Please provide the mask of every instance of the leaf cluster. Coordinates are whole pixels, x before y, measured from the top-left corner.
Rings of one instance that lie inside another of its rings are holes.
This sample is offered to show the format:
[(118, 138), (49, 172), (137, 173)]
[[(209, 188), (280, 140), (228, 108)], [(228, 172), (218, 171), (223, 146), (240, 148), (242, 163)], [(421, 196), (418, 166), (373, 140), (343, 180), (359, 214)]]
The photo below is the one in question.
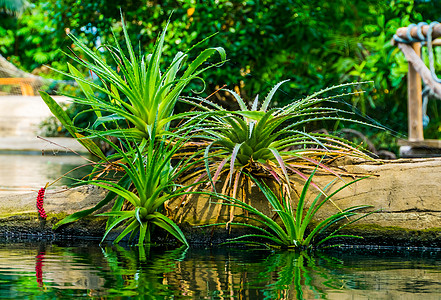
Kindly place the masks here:
[[(305, 249), (313, 247), (318, 247), (332, 238), (337, 238), (342, 237), (359, 238), (361, 237), (350, 235), (338, 234), (339, 231), (346, 226), (368, 215), (367, 213), (350, 222), (336, 228), (334, 227), (341, 221), (357, 215), (356, 211), (371, 207), (368, 205), (363, 205), (350, 207), (340, 211), (315, 224), (314, 215), (328, 202), (332, 202), (331, 198), (336, 195), (340, 191), (364, 178), (357, 179), (345, 184), (328, 195), (326, 192), (335, 181), (330, 182), (310, 203), (307, 203), (307, 193), (316, 170), (314, 170), (308, 178), (298, 199), (296, 205), (289, 197), (283, 196), (280, 200), (266, 184), (258, 180), (253, 179), (268, 201), (278, 218), (268, 216), (252, 206), (243, 201), (233, 198), (227, 198), (228, 203), (223, 204), (242, 209), (252, 214), (241, 216), (245, 220), (257, 222), (260, 226), (253, 225), (248, 222), (232, 222), (231, 225), (242, 226), (252, 229), (259, 233), (251, 233), (232, 239), (228, 243), (234, 244), (238, 243), (250, 245), (291, 249)], [(227, 223), (217, 223), (209, 226), (224, 225)]]
[[(273, 87), (260, 106), (257, 95), (249, 108), (244, 100), (234, 91), (229, 90), (239, 104), (240, 110), (234, 111), (228, 111), (206, 99), (194, 98), (182, 100), (210, 114), (204, 124), (204, 130), (197, 136), (206, 141), (205, 158), (206, 173), (213, 185), (222, 177), (231, 184), (234, 177), (233, 191), (237, 191), (239, 187), (246, 179), (242, 179), (244, 172), (256, 176), (263, 170), (265, 174), (280, 184), (284, 183), (289, 188), (289, 173), (295, 173), (307, 179), (301, 170), (308, 169), (313, 169), (318, 165), (322, 171), (338, 174), (338, 171), (330, 169), (326, 164), (318, 162), (324, 158), (328, 160), (347, 155), (367, 158), (366, 154), (361, 151), (349, 142), (336, 137), (319, 133), (308, 133), (304, 130), (303, 125), (316, 121), (331, 120), (345, 121), (362, 124), (364, 123), (350, 118), (351, 112), (323, 105), (341, 97), (361, 92), (349, 92), (326, 97), (318, 97), (323, 93), (353, 85), (345, 84), (325, 89), (302, 99), (294, 101), (282, 108), (270, 108), (271, 101), (279, 87), (286, 81), (282, 81)], [(236, 197), (234, 192), (231, 196)]]
[[(209, 48), (204, 50), (189, 64), (185, 70), (179, 73), (186, 63), (188, 57), (188, 53), (178, 52), (172, 62), (165, 71), (161, 71), (161, 57), (163, 52), (167, 26), (159, 37), (152, 53), (146, 55), (136, 54), (129, 38), (124, 21), (122, 19), (122, 27), (127, 48), (128, 56), (124, 52), (115, 36), (115, 46), (109, 45), (102, 46), (111, 54), (112, 62), (107, 63), (99, 52), (95, 52), (73, 35), (70, 36), (77, 47), (86, 56), (86, 60), (75, 54), (71, 57), (77, 64), (81, 65), (99, 78), (102, 84), (98, 84), (91, 78), (85, 78), (77, 68), (69, 64), (70, 73), (63, 73), (78, 83), (86, 97), (73, 97), (76, 103), (90, 106), (96, 113), (98, 117), (92, 128), (96, 129), (101, 125), (106, 129), (105, 124), (117, 120), (124, 120), (129, 123), (129, 127), (124, 133), (138, 139), (151, 139), (167, 130), (170, 122), (176, 119), (182, 118), (182, 115), (174, 115), (173, 112), (179, 96), (185, 87), (194, 79), (200, 79), (199, 75), (213, 66), (202, 66), (215, 52), (219, 53), (222, 62), (227, 57), (223, 48)], [(112, 131), (106, 130), (106, 134), (121, 136), (122, 129)], [(108, 97), (95, 96), (95, 90)], [(109, 115), (101, 115), (103, 111)]]

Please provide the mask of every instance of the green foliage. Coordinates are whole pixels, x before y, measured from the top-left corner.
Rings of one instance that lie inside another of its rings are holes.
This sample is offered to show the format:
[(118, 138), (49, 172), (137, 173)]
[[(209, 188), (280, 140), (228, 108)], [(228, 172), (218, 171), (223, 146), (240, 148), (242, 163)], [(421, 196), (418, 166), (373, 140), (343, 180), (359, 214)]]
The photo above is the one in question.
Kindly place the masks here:
[[(62, 53), (59, 51), (60, 43), (64, 42), (57, 38), (56, 29), (58, 28), (49, 15), (49, 11), (44, 3), (24, 5), (25, 10), (18, 16), (14, 16), (4, 15), (0, 12), (1, 19), (0, 24), (0, 54), (19, 67), (23, 68), (29, 72), (33, 70), (36, 74), (45, 76), (46, 68), (41, 67), (45, 64), (53, 64), (58, 67), (62, 66), (56, 62), (64, 60)], [(24, 1), (15, 1), (19, 3)], [(54, 77), (59, 78), (59, 76)]]
[[(66, 61), (71, 61), (59, 54), (59, 49), (65, 51), (71, 44), (65, 33), (70, 32), (90, 48), (95, 49), (106, 43), (113, 42), (113, 31), (120, 32), (120, 8), (125, 14), (128, 34), (131, 40), (136, 40), (135, 52), (153, 51), (158, 32), (166, 25), (172, 12), (167, 36), (168, 44), (164, 46), (164, 65), (170, 65), (179, 49), (188, 49), (203, 37), (218, 33), (210, 42), (229, 50), (231, 59), (221, 68), (212, 69), (206, 75), (205, 80), (209, 94), (225, 82), (231, 90), (239, 91), (243, 98), (274, 85), (288, 77), (292, 79), (284, 88), (290, 95), (280, 99), (272, 104), (280, 107), (293, 99), (292, 95), (301, 98), (314, 90), (347, 82), (373, 80), (376, 85), (363, 96), (352, 98), (352, 104), (366, 114), (372, 116), (395, 132), (407, 134), (406, 115), (406, 87), (405, 76), (407, 65), (403, 56), (389, 42), (393, 34), (398, 27), (421, 21), (432, 21), (438, 18), (437, 10), (439, 1), (415, 1), (411, 0), (389, 1), (355, 1), (341, 0), (332, 2), (319, 0), (305, 2), (297, 0), (266, 1), (216, 1), (216, 6), (206, 2), (174, 0), (141, 2), (137, 0), (115, 1), (40, 0), (34, 2), (19, 18), (8, 16), (0, 19), (0, 53), (14, 63), (28, 71), (43, 72), (41, 65), (45, 64), (59, 70), (67, 71)], [(432, 122), (426, 132), (429, 138), (439, 138), (439, 104), (434, 103), (429, 111)], [(235, 106), (234, 100), (225, 92), (219, 92), (216, 97), (230, 108)], [(193, 80), (186, 89), (200, 89), (201, 83)], [(110, 52), (103, 54), (107, 61), (112, 59)]]
[[(356, 56), (351, 57), (341, 56), (331, 68), (342, 74), (342, 80), (370, 80), (374, 82), (373, 86), (367, 89), (367, 93), (358, 97), (354, 97), (352, 102), (365, 114), (375, 116), (379, 122), (396, 131), (403, 133), (407, 131), (407, 123), (399, 121), (406, 119), (406, 101), (402, 101), (407, 98), (406, 84), (407, 62), (400, 51), (389, 42), (399, 27), (404, 27), (413, 22), (422, 21), (421, 15), (414, 12), (410, 15), (404, 11), (413, 6), (412, 1), (404, 1), (396, 4), (392, 1), (392, 6), (374, 18), (372, 22), (363, 26), (363, 33), (354, 41), (361, 45)], [(374, 16), (375, 7), (370, 7), (368, 12)]]
[(360, 122), (348, 118), (349, 112), (336, 108), (323, 106), (328, 102), (344, 96), (361, 93), (357, 91), (326, 97), (319, 97), (323, 93), (353, 85), (349, 84), (328, 88), (296, 101), (294, 101), (280, 109), (275, 108), (269, 109), (272, 100), (277, 90), (286, 80), (273, 87), (260, 105), (258, 95), (249, 108), (241, 97), (233, 91), (229, 90), (238, 103), (241, 110), (233, 111), (227, 111), (205, 99), (193, 99), (183, 100), (209, 112), (213, 121), (206, 121), (205, 128), (199, 137), (207, 141), (208, 145), (205, 150), (207, 175), (214, 182), (220, 179), (224, 173), (231, 186), (234, 178), (233, 192), (244, 188), (245, 184), (242, 178), (244, 171), (255, 176), (263, 171), (276, 182), (285, 184), (289, 186), (288, 172), (299, 174), (306, 179), (301, 170), (318, 166), (326, 172), (337, 173), (319, 161), (321, 157), (326, 156), (331, 160), (339, 156), (347, 155), (367, 158), (365, 154), (346, 141), (329, 135), (311, 132), (306, 132), (304, 128), (313, 122), (334, 120)]
[[(166, 201), (181, 194), (188, 187), (179, 187), (174, 182), (182, 171), (182, 165), (172, 166), (171, 161), (173, 154), (175, 154), (182, 144), (182, 139), (172, 146), (166, 144), (164, 139), (155, 144), (155, 139), (151, 139), (147, 146), (145, 143), (140, 145), (134, 144), (133, 149), (129, 142), (125, 144), (131, 152), (126, 153), (120, 150), (119, 147), (107, 139), (105, 139), (118, 153), (122, 158), (124, 162), (115, 162), (118, 166), (124, 169), (124, 171), (130, 179), (134, 187), (134, 192), (121, 185), (105, 180), (93, 180), (88, 183), (105, 188), (113, 192), (127, 201), (133, 206), (134, 210), (127, 210), (115, 209), (110, 212), (100, 214), (104, 216), (115, 217), (112, 223), (109, 225), (103, 238), (103, 241), (109, 232), (116, 226), (123, 222), (127, 225), (114, 242), (117, 243), (123, 238), (131, 232), (131, 240), (139, 233), (138, 244), (150, 243), (150, 238), (152, 227), (157, 226), (162, 228), (172, 235), (185, 245), (188, 245), (184, 235), (174, 222), (160, 212), (163, 205)], [(147, 156), (142, 155), (146, 150)], [(143, 148), (148, 146), (148, 150)], [(188, 167), (184, 165), (183, 168)]]
[(0, 11), (3, 11), (7, 13), (15, 14), (20, 13), (25, 9), (28, 4), (26, 0), (0, 0)]
[[(281, 247), (291, 249), (302, 249), (314, 247), (318, 247), (330, 239), (340, 237), (347, 237), (356, 238), (359, 236), (343, 235), (338, 233), (343, 227), (360, 219), (356, 219), (342, 226), (332, 229), (338, 222), (353, 216), (357, 215), (356, 211), (362, 209), (371, 207), (367, 205), (349, 207), (334, 214), (321, 221), (314, 220), (314, 217), (326, 202), (332, 202), (331, 198), (340, 191), (352, 184), (365, 178), (357, 179), (345, 184), (328, 195), (325, 193), (329, 188), (333, 182), (330, 182), (314, 199), (306, 208), (307, 192), (312, 181), (315, 170), (309, 177), (301, 192), (295, 207), (288, 197), (283, 196), (281, 200), (263, 183), (258, 180), (253, 180), (260, 189), (281, 221), (281, 225), (279, 225), (278, 220), (268, 216), (252, 206), (240, 200), (228, 197), (226, 205), (240, 208), (252, 214), (242, 216), (244, 220), (256, 221), (260, 226), (253, 225), (248, 222), (231, 222), (229, 225), (244, 226), (260, 232), (243, 235), (237, 238), (232, 239), (227, 243), (239, 243), (258, 246), (273, 247)], [(209, 226), (224, 225), (228, 223), (217, 223)], [(330, 230), (334, 230), (324, 236), (322, 234)]]
[[(71, 59), (97, 75), (103, 83), (103, 87), (91, 80), (87, 80), (74, 66), (69, 64), (70, 74), (65, 74), (76, 80), (86, 97), (74, 97), (76, 103), (90, 106), (97, 114), (98, 119), (92, 127), (96, 128), (102, 124), (106, 130), (105, 124), (123, 119), (130, 123), (132, 128), (127, 129), (124, 133), (133, 137), (150, 139), (168, 129), (170, 122), (184, 116), (180, 115), (173, 115), (175, 105), (183, 89), (194, 79), (200, 79), (200, 74), (212, 66), (201, 67), (214, 53), (219, 53), (222, 62), (226, 58), (224, 48), (209, 48), (204, 50), (189, 64), (184, 72), (180, 73), (188, 58), (188, 53), (178, 52), (170, 65), (165, 71), (161, 71), (160, 65), (167, 31), (167, 25), (156, 42), (153, 53), (146, 55), (137, 55), (133, 48), (123, 21), (122, 25), (128, 56), (124, 53), (115, 36), (116, 46), (104, 45), (113, 59), (113, 65), (106, 63), (102, 56), (88, 47), (72, 34), (71, 37), (76, 46), (80, 49), (88, 59), (82, 59), (77, 55)], [(121, 135), (123, 129), (118, 129), (114, 131), (105, 130), (107, 134), (116, 134)], [(107, 95), (108, 99), (95, 96), (95, 90)], [(106, 111), (107, 115), (101, 113)]]
[[(115, 196), (119, 197), (113, 207), (112, 211), (101, 214), (101, 216), (111, 217), (106, 229), (103, 241), (111, 231), (123, 223), (125, 228), (113, 242), (117, 243), (130, 233), (130, 241), (138, 235), (138, 245), (151, 242), (151, 233), (155, 226), (162, 228), (184, 244), (188, 245), (185, 237), (177, 225), (162, 213), (164, 203), (172, 198), (187, 194), (192, 186), (183, 186), (176, 183), (178, 178), (194, 164), (197, 164), (197, 160), (193, 160), (198, 154), (197, 152), (188, 157), (172, 162), (172, 158), (176, 160), (176, 154), (188, 139), (187, 133), (181, 132), (176, 135), (181, 137), (174, 138), (164, 136), (158, 139), (143, 140), (140, 144), (130, 140), (119, 139), (118, 143), (123, 147), (117, 145), (110, 140), (102, 136), (100, 138), (111, 146), (117, 153), (100, 162), (97, 166), (111, 164), (113, 168), (121, 170), (123, 175), (118, 182), (106, 179), (96, 179), (80, 182), (84, 184), (92, 184), (106, 189), (111, 192), (99, 203), (94, 208), (78, 212), (64, 219), (55, 225), (54, 229), (64, 224), (75, 221), (94, 212), (115, 198)], [(128, 209), (123, 208), (121, 200), (125, 200), (130, 204)]]
[[(345, 110), (324, 106), (326, 102), (347, 95), (361, 93), (344, 90), (340, 95), (324, 95), (338, 88), (346, 88), (355, 84), (343, 84), (322, 90), (300, 100), (290, 101), (281, 108), (270, 108), (274, 94), (283, 82), (276, 84), (260, 106), (257, 96), (249, 109), (239, 93), (228, 90), (240, 107), (237, 111), (226, 110), (206, 98), (190, 98), (184, 102), (200, 109), (182, 113), (175, 113), (177, 101), (186, 88), (195, 81), (204, 85), (201, 74), (225, 62), (225, 52), (223, 48), (204, 48), (205, 40), (185, 52), (177, 51), (167, 38), (175, 39), (166, 29), (174, 24), (167, 21), (163, 31), (156, 40), (150, 54), (144, 55), (142, 49), (131, 43), (133, 39), (129, 30), (133, 22), (127, 24), (122, 20), (122, 26), (115, 27), (110, 36), (83, 43), (80, 37), (70, 34), (74, 50), (70, 59), (78, 66), (68, 63), (69, 72), (59, 72), (75, 80), (82, 91), (82, 95), (72, 96), (76, 104), (85, 105), (96, 114), (96, 120), (91, 126), (81, 127), (76, 126), (69, 115), (45, 92), (40, 92), (44, 101), (70, 134), (102, 161), (96, 165), (105, 167), (101, 174), (110, 170), (123, 173), (118, 182), (97, 176), (81, 183), (95, 185), (109, 190), (110, 194), (94, 208), (74, 214), (58, 223), (54, 228), (90, 214), (116, 197), (112, 211), (100, 215), (110, 217), (103, 240), (115, 228), (121, 225), (125, 227), (116, 239), (116, 244), (129, 234), (131, 240), (138, 236), (138, 245), (150, 242), (152, 227), (159, 226), (184, 244), (188, 245), (183, 233), (174, 222), (163, 214), (162, 208), (165, 202), (175, 197), (189, 194), (207, 176), (213, 185), (225, 172), (230, 189), (234, 177), (234, 186), (231, 195), (235, 198), (237, 190), (246, 188), (244, 173), (255, 174), (254, 170), (261, 168), (282, 185), (281, 190), (289, 189), (288, 171), (295, 172), (307, 180), (294, 217), (290, 201), (282, 198), (282, 205), (268, 188), (256, 181), (283, 221), (284, 229), (244, 202), (226, 197), (232, 206), (242, 207), (260, 216), (275, 233), (266, 235), (267, 240), (289, 247), (307, 247), (314, 243), (319, 245), (330, 237), (339, 236), (334, 233), (318, 242), (312, 240), (327, 228), (343, 218), (353, 216), (355, 211), (366, 206), (349, 208), (320, 223), (309, 235), (305, 235), (306, 228), (319, 208), (330, 199), (327, 195), (323, 201), (319, 195), (302, 219), (303, 202), (314, 173), (308, 178), (299, 170), (318, 168), (339, 175), (319, 160), (326, 155), (328, 159), (346, 155), (365, 156), (362, 152), (343, 140), (327, 135), (315, 133), (306, 133), (305, 127), (315, 122), (323, 122), (348, 120)], [(200, 133), (196, 137), (208, 142), (208, 146), (201, 150), (180, 151), (182, 147), (196, 132)], [(110, 146), (117, 153), (107, 157), (91, 138), (99, 138)], [(177, 183), (178, 178), (184, 181), (193, 176), (199, 176), (190, 186), (182, 186)], [(220, 63), (208, 64), (207, 60), (215, 54), (220, 54)], [(172, 122), (185, 119), (179, 128), (171, 129)], [(92, 78), (86, 77), (81, 69), (87, 70)], [(191, 17), (195, 10), (187, 10), (187, 16)], [(193, 59), (193, 48), (200, 51)], [(120, 35), (127, 47), (121, 47)], [(258, 33), (263, 36), (268, 33), (264, 30)], [(174, 54), (167, 57), (163, 53)], [(187, 59), (193, 60), (186, 65)], [(268, 31), (272, 30), (268, 23)], [(123, 127), (117, 122), (123, 122)]]
[[(353, 80), (357, 81), (364, 80), (372, 80), (375, 84), (366, 90), (367, 92), (359, 97), (354, 97), (352, 101), (363, 113), (375, 117), (379, 122), (392, 130), (404, 135), (407, 131), (407, 105), (407, 84), (406, 80), (407, 76), (408, 64), (400, 50), (389, 42), (398, 28), (407, 26), (412, 23), (417, 23), (423, 21), (430, 22), (440, 17), (434, 13), (437, 1), (390, 1), (390, 3), (379, 3), (377, 7), (371, 6), (365, 13), (373, 17), (371, 22), (363, 22), (363, 33), (354, 39), (354, 44), (359, 44), (358, 48), (350, 58), (340, 52), (341, 56), (331, 68), (341, 75), (341, 81)], [(438, 114), (439, 104), (432, 103), (428, 111), (433, 121), (425, 131), (425, 137), (430, 138), (440, 138), (438, 124), (441, 119)], [(369, 136), (376, 136), (373, 141), (377, 148), (396, 149), (396, 142), (391, 141), (391, 137), (370, 131)], [(441, 69), (441, 61), (438, 60), (436, 68)], [(423, 48), (423, 58), (425, 52)]]

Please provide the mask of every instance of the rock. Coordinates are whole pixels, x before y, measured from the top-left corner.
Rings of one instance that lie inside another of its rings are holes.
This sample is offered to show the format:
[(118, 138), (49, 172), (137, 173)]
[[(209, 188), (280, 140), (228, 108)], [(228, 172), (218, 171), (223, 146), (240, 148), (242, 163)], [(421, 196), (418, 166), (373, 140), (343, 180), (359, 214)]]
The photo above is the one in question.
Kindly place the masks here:
[[(86, 239), (91, 238), (101, 238), (104, 232), (106, 219), (102, 217), (88, 217), (76, 222), (64, 225), (54, 232), (51, 227), (65, 217), (78, 211), (91, 208), (100, 202), (106, 196), (106, 190), (90, 185), (67, 189), (58, 189), (46, 191), (44, 202), (44, 209), (48, 216), (47, 220), (41, 220), (38, 216), (36, 205), (37, 192), (25, 194), (19, 194), (0, 197), (0, 235), (7, 236), (28, 236), (43, 237), (51, 239), (56, 235), (63, 237), (72, 236), (81, 236)], [(99, 213), (108, 210), (112, 206), (108, 205), (96, 212)]]
[[(372, 176), (358, 182), (352, 186), (341, 191), (334, 200), (342, 208), (351, 206), (367, 204), (372, 205), (374, 209), (379, 211), (360, 221), (360, 224), (375, 224), (381, 226), (394, 226), (414, 230), (423, 230), (431, 228), (441, 228), (441, 206), (438, 205), (441, 188), (441, 158), (432, 158), (430, 159), (405, 159), (383, 162), (346, 165), (343, 168), (350, 173), (357, 174), (366, 174)], [(318, 176), (319, 183), (328, 182), (331, 178), (327, 176)], [(343, 185), (342, 181), (337, 181), (333, 189)]]

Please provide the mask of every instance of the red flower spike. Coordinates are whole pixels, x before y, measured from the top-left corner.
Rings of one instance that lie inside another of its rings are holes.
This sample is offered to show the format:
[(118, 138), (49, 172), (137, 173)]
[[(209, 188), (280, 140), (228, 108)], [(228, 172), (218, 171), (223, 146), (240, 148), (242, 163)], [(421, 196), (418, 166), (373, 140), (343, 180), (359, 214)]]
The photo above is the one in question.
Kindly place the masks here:
[(42, 219), (46, 219), (47, 217), (47, 216), (43, 207), (43, 203), (45, 191), (45, 188), (41, 188), (38, 193), (37, 200), (36, 199), (36, 204), (39, 215)]

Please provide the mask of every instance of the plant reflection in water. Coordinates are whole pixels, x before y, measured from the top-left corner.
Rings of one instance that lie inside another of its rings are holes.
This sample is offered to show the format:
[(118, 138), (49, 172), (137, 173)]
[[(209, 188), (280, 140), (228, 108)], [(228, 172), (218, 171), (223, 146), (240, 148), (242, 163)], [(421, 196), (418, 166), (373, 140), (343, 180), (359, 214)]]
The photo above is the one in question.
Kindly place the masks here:
[(119, 246), (102, 247), (103, 254), (110, 268), (110, 273), (113, 278), (108, 280), (112, 287), (109, 293), (127, 296), (142, 295), (153, 299), (159, 295), (173, 297), (215, 297), (221, 299), (237, 298), (242, 299), (299, 299), (322, 298), (326, 296), (326, 290), (333, 289), (340, 289), (344, 284), (341, 279), (332, 276), (332, 271), (343, 266), (341, 261), (319, 252), (309, 253), (305, 251), (300, 252), (290, 251), (280, 251), (274, 252), (241, 250), (221, 251), (214, 249), (189, 249), (184, 246), (171, 251), (161, 252), (149, 247), (134, 247), (130, 249)]
[(57, 246), (58, 242), (33, 243), (29, 242), (12, 243), (8, 240), (0, 244), (0, 299), (67, 299), (75, 297), (101, 299), (252, 299), (311, 299), (318, 298), (341, 299), (404, 299), (438, 299), (441, 279), (441, 252), (437, 250), (375, 250), (352, 248), (332, 249), (326, 252), (271, 251), (242, 248), (230, 249), (225, 247), (207, 248), (183, 248), (135, 247), (89, 244), (74, 239), (69, 247), (64, 240), (62, 246)]
[(284, 251), (271, 254), (265, 261), (266, 268), (262, 275), (262, 278), (269, 277), (274, 278), (276, 281), (267, 284), (267, 289), (264, 293), (267, 299), (299, 299), (326, 298), (327, 290), (332, 289), (340, 289), (344, 286), (344, 282), (336, 276), (332, 276), (332, 271), (343, 267), (343, 262), (325, 254), (320, 252), (309, 253), (305, 251)]

